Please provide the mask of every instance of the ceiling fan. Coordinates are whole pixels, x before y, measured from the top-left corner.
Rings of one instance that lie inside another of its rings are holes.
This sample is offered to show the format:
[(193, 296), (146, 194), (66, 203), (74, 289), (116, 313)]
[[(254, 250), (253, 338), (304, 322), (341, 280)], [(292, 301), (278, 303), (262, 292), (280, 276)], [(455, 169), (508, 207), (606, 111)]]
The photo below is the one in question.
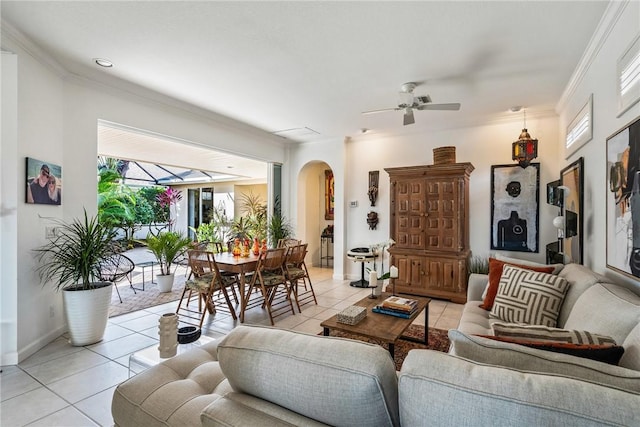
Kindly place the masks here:
[(413, 91), (419, 85), (414, 82), (403, 83), (401, 89), (398, 107), (366, 111), (361, 114), (369, 114), (390, 111), (395, 111), (404, 110), (403, 125), (415, 124), (413, 110), (443, 110), (456, 111), (460, 109), (460, 103), (433, 104), (429, 95), (421, 96), (414, 96)]

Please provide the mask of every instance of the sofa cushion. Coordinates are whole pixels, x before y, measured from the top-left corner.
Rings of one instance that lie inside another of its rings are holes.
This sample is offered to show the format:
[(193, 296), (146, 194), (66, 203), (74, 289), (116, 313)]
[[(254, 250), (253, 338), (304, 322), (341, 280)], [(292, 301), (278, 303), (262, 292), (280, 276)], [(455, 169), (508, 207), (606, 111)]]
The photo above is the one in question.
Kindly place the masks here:
[(489, 312), (479, 307), (478, 301), (472, 301), (465, 304), (458, 326), (459, 329), (467, 333), (484, 335), (485, 334), (492, 334), (491, 324), (498, 320), (489, 318)]
[(496, 297), (490, 316), (508, 322), (550, 326), (554, 327), (565, 294), (569, 285), (567, 281), (558, 276), (550, 274), (527, 270), (509, 265), (505, 265)]
[(483, 295), (483, 302), (480, 307), (488, 311), (492, 309), (498, 289), (504, 266), (505, 265), (510, 265), (529, 270), (547, 273), (551, 273), (554, 271), (554, 267), (547, 266), (541, 267), (528, 266), (520, 264), (509, 263), (492, 258), (489, 258), (489, 281), (487, 286)]
[(573, 263), (565, 266), (558, 275), (568, 281), (570, 285), (561, 308), (558, 318), (557, 326), (564, 328), (567, 319), (576, 301), (584, 291), (599, 282), (608, 282), (605, 277), (594, 272), (588, 268), (579, 264)]
[(482, 363), (508, 367), (526, 371), (547, 373), (557, 375), (563, 375), (635, 392), (640, 393), (640, 372), (583, 358), (576, 357), (565, 354), (550, 352), (476, 336), (465, 334), (457, 330), (449, 330), (449, 336), (455, 355)]
[(516, 264), (528, 266), (533, 267), (553, 267), (554, 269), (550, 274), (558, 275), (564, 269), (565, 265), (561, 263), (551, 264), (544, 264), (531, 261), (514, 258), (502, 255), (501, 253), (496, 253), (495, 256), (496, 259), (510, 264)]
[(580, 329), (611, 336), (618, 343), (623, 343), (631, 331), (640, 321), (640, 297), (629, 290), (617, 285), (602, 283), (598, 283), (585, 290), (575, 303), (571, 312), (564, 326), (565, 329)]
[(237, 326), (219, 343), (218, 356), (222, 370), (235, 391), (252, 395), (326, 424), (337, 425), (357, 425), (385, 426), (398, 424), (397, 391), (397, 378), (394, 364), (388, 352), (379, 346), (352, 340), (317, 336), (265, 327), (247, 326)]
[(296, 426), (314, 427), (326, 425), (269, 402), (247, 394), (230, 392), (206, 407), (200, 416), (203, 427), (231, 426), (289, 427)]
[(637, 410), (640, 394), (612, 388), (559, 375), (542, 374), (483, 364), (436, 351), (424, 350), (411, 350), (404, 362), (399, 377), (400, 425), (411, 426), (434, 425), (467, 426), (557, 426), (637, 425)]
[(211, 403), (232, 390), (225, 378), (216, 359), (217, 341), (193, 349), (163, 362), (136, 375), (120, 384), (113, 393), (112, 406), (112, 413), (115, 424), (120, 427), (133, 426), (165, 426), (195, 427), (201, 425), (200, 412)]
[(622, 345), (625, 349), (625, 352), (619, 363), (620, 366), (640, 371), (640, 322), (629, 334)]
[(616, 345), (615, 340), (608, 336), (593, 333), (586, 331), (570, 330), (558, 328), (554, 328), (537, 325), (522, 325), (494, 322), (492, 325), (493, 335), (497, 337), (504, 337), (508, 338), (541, 342), (552, 342), (574, 344), (579, 344)]

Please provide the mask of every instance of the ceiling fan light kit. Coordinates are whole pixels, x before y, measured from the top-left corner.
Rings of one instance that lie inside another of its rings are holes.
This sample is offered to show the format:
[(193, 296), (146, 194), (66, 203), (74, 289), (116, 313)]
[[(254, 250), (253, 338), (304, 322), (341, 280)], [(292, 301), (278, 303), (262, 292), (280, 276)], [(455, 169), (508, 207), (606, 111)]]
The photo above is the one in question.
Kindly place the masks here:
[(526, 127), (526, 109), (524, 115), (524, 126), (518, 140), (512, 143), (512, 159), (518, 162), (521, 167), (525, 168), (529, 166), (531, 160), (537, 158), (538, 140), (531, 138)]
[(362, 114), (369, 114), (390, 111), (397, 111), (404, 110), (403, 121), (403, 125), (415, 124), (415, 120), (413, 110), (432, 110), (455, 111), (460, 109), (460, 103), (433, 104), (430, 95), (416, 96), (413, 95), (413, 91), (417, 86), (418, 84), (414, 82), (406, 82), (401, 87), (401, 92), (399, 92), (399, 101), (397, 107), (384, 109), (372, 110), (363, 112)]

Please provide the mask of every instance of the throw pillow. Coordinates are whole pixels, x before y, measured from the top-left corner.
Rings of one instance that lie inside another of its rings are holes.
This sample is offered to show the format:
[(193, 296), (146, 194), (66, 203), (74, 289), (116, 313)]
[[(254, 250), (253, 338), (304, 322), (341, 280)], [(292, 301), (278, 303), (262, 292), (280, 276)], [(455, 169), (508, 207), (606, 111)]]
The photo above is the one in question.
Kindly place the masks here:
[(506, 322), (555, 327), (562, 302), (569, 286), (569, 282), (558, 276), (545, 273), (527, 270), (513, 266), (505, 265), (503, 270), (494, 304), (489, 316)]
[(555, 267), (551, 274), (557, 275), (564, 270), (565, 265), (561, 263), (551, 264), (543, 264), (531, 261), (514, 258), (509, 257), (505, 256), (498, 252), (495, 254), (495, 258), (500, 261), (502, 261), (511, 264), (518, 264), (529, 267), (550, 267), (548, 266)]
[(617, 365), (624, 352), (624, 347), (608, 344), (603, 345), (587, 344), (574, 344), (554, 342), (544, 342), (493, 336), (479, 335), (484, 338), (521, 345), (532, 348), (571, 355), (573, 356), (585, 358), (613, 365)]
[(551, 273), (555, 270), (553, 266), (540, 267), (536, 267), (510, 263), (492, 258), (489, 258), (489, 282), (485, 292), (486, 293), (483, 298), (483, 303), (480, 307), (488, 311), (492, 309), (497, 292), (504, 265), (512, 265), (529, 270), (547, 273)]
[(575, 344), (586, 345), (608, 345), (615, 346), (617, 342), (611, 337), (593, 333), (587, 331), (571, 330), (535, 325), (520, 325), (495, 322), (491, 325), (495, 336), (521, 340), (525, 340), (541, 342)]

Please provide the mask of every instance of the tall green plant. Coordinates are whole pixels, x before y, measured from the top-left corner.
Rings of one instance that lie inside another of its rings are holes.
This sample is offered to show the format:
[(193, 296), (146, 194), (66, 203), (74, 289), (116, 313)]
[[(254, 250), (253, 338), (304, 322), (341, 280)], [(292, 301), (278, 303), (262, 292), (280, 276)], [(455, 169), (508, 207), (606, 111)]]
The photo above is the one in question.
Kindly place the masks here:
[(42, 282), (53, 279), (57, 291), (62, 289), (71, 290), (86, 290), (98, 288), (95, 282), (99, 278), (102, 263), (116, 253), (117, 249), (114, 243), (116, 232), (114, 228), (109, 225), (99, 221), (98, 217), (89, 217), (85, 209), (83, 219), (75, 219), (70, 223), (56, 221), (56, 235), (49, 242), (35, 250), (37, 259), (40, 263), (37, 272)]
[(268, 237), (270, 244), (274, 248), (280, 239), (285, 239), (292, 238), (294, 234), (293, 227), (287, 219), (282, 214), (281, 209), (281, 205), (279, 197), (276, 197), (274, 201), (274, 211), (268, 222), (267, 229)]
[(171, 268), (176, 259), (185, 253), (191, 243), (190, 239), (181, 235), (180, 233), (171, 231), (158, 233), (158, 235), (148, 234), (146, 243), (148, 248), (155, 256), (160, 266), (161, 274), (163, 275), (167, 275), (171, 273)]

